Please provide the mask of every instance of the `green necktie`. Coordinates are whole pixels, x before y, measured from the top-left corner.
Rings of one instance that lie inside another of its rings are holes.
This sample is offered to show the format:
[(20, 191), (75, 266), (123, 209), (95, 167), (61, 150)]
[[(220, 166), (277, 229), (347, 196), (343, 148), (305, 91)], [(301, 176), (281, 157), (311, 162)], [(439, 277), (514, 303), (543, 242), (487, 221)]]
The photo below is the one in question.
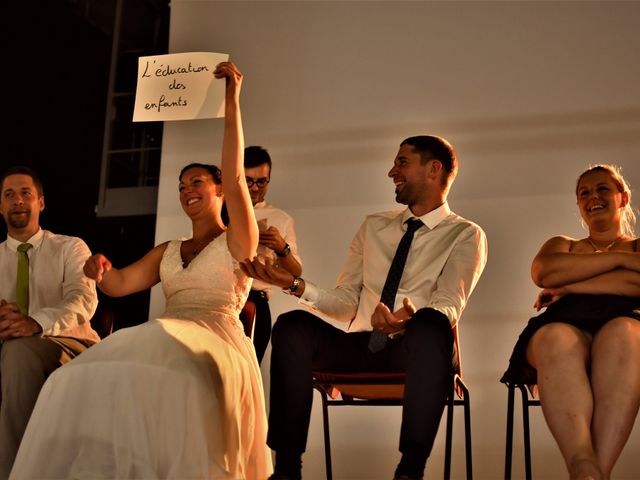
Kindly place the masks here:
[(27, 315), (28, 313), (29, 299), (29, 258), (27, 252), (33, 246), (28, 243), (24, 243), (18, 246), (17, 250), (19, 254), (17, 271), (16, 294), (16, 302), (22, 314)]

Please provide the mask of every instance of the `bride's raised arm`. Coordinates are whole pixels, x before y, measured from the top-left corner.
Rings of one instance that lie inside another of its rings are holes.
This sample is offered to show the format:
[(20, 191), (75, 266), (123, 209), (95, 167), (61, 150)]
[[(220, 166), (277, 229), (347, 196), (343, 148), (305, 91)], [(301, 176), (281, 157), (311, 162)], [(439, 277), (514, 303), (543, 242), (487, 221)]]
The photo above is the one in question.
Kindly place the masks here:
[(243, 163), (244, 141), (239, 99), (242, 81), (242, 74), (232, 62), (222, 62), (216, 68), (214, 74), (216, 78), (224, 78), (226, 83), (225, 96), (225, 117), (221, 167), (222, 171), (222, 185), (229, 216), (229, 225), (227, 235), (228, 247), (233, 257), (239, 261), (254, 257), (258, 242), (258, 230), (246, 182)]

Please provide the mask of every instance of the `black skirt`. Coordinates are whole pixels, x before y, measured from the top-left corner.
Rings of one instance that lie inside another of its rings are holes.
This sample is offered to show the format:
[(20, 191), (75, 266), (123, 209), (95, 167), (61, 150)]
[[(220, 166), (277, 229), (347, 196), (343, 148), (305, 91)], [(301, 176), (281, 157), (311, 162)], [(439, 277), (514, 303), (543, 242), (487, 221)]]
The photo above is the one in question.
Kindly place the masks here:
[(551, 305), (541, 314), (530, 319), (526, 327), (520, 335), (510, 358), (508, 368), (500, 380), (503, 383), (522, 383), (528, 385), (533, 385), (537, 383), (537, 371), (526, 361), (526, 352), (529, 341), (535, 332), (541, 327), (550, 323), (560, 322), (569, 324), (588, 332), (593, 335), (609, 321), (618, 317), (630, 317), (640, 321), (640, 298), (612, 295), (598, 295), (572, 294), (563, 297)]

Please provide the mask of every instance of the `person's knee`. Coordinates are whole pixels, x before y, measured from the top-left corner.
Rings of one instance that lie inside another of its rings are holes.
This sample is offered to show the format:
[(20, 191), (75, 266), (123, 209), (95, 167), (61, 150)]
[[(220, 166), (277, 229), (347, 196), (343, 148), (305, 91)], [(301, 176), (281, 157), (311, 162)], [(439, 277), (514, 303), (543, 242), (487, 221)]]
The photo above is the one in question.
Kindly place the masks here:
[(273, 326), (272, 333), (272, 347), (276, 349), (278, 345), (283, 343), (298, 342), (311, 334), (310, 331), (314, 316), (307, 312), (300, 310), (294, 310), (280, 315)]
[(279, 315), (276, 321), (273, 326), (272, 331), (272, 336), (274, 340), (283, 336), (287, 336), (287, 332), (296, 326), (298, 316), (296, 311), (291, 311)]
[(527, 356), (528, 360), (534, 367), (541, 362), (546, 360), (550, 362), (561, 361), (566, 361), (567, 357), (572, 357), (586, 361), (586, 357), (588, 352), (589, 338), (588, 334), (571, 325), (557, 322), (545, 325), (535, 332), (532, 337), (527, 348)]
[(421, 344), (426, 345), (433, 342), (446, 345), (452, 345), (453, 341), (453, 336), (450, 322), (446, 316), (440, 312), (432, 309), (420, 309), (407, 324), (406, 335), (411, 339)]
[[(422, 309), (408, 322), (405, 334), (404, 345), (408, 352), (409, 361), (432, 366), (438, 365), (451, 366), (454, 360), (453, 334), (448, 318), (443, 314), (431, 309)], [(450, 368), (446, 367), (442, 370), (448, 372)]]
[(618, 317), (607, 322), (596, 334), (594, 340), (594, 344), (604, 345), (605, 344), (610, 345), (613, 349), (627, 345), (631, 347), (635, 346), (640, 347), (640, 321), (627, 317)]
[(13, 370), (22, 369), (27, 370), (40, 367), (42, 363), (38, 354), (29, 347), (28, 343), (30, 339), (28, 338), (17, 338), (3, 343), (0, 355), (0, 364), (3, 370), (6, 368)]
[(530, 343), (533, 344), (539, 344), (547, 351), (557, 351), (561, 352), (571, 347), (577, 342), (583, 343), (586, 338), (584, 334), (577, 328), (571, 325), (563, 323), (550, 323), (545, 325), (535, 332)]
[(32, 338), (28, 337), (26, 338), (19, 338), (10, 340), (3, 343), (0, 353), (0, 370), (4, 382), (8, 381), (12, 378), (23, 378), (28, 375), (33, 375), (42, 376), (44, 368), (40, 356), (28, 345)]

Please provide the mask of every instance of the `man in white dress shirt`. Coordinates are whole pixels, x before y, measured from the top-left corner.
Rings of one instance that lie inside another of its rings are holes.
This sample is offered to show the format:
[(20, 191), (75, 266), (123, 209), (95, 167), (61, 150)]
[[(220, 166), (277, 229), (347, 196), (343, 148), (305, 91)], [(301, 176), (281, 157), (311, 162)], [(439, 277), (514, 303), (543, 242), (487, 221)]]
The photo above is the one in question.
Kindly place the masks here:
[[(53, 234), (40, 228), (39, 216), (44, 207), (42, 184), (33, 170), (19, 166), (8, 169), (0, 178), (0, 211), (7, 226), (8, 237), (0, 246), (0, 374), (1, 386), (0, 409), (0, 480), (8, 477), (21, 440), (39, 392), (47, 377), (56, 369), (76, 356), (100, 339), (89, 323), (97, 305), (95, 283), (84, 276), (82, 266), (91, 253), (86, 244), (78, 238)], [(22, 295), (18, 293), (18, 274), (21, 245), (25, 245), (28, 261), (22, 270), (28, 272)]]
[[(250, 146), (244, 149), (244, 160), (245, 174), (256, 218), (258, 222), (260, 233), (258, 254), (269, 256), (278, 262), (280, 266), (295, 276), (300, 276), (303, 271), (298, 253), (294, 219), (284, 211), (269, 204), (265, 200), (271, 178), (272, 162), (267, 150), (259, 146)], [(271, 334), (272, 320), (268, 301), (272, 292), (269, 284), (258, 280), (254, 280), (248, 299), (254, 302), (256, 306), (256, 319), (253, 340), (259, 364), (261, 362), (267, 348)]]
[[(271, 479), (301, 479), (301, 456), (305, 449), (312, 401), (312, 370), (406, 372), (406, 380), (399, 450), (402, 454), (394, 475), (395, 479), (421, 479), (436, 436), (447, 395), (451, 392), (454, 353), (452, 328), (458, 321), (486, 263), (487, 246), (485, 234), (479, 226), (453, 213), (447, 202), (447, 195), (457, 173), (457, 159), (452, 146), (442, 138), (434, 136), (416, 136), (403, 141), (388, 176), (393, 179), (397, 202), (408, 206), (403, 210), (373, 214), (367, 217), (355, 236), (335, 289), (323, 289), (259, 259), (243, 262), (243, 268), (248, 274), (279, 286), (301, 299), (302, 303), (333, 318), (349, 323), (348, 332), (336, 328), (307, 311), (297, 310), (281, 315), (273, 328), (271, 368), (271, 390), (268, 443), (276, 453), (275, 472)], [(410, 223), (417, 225), (395, 296), (391, 296), (391, 309), (380, 300), (396, 250)], [(386, 342), (378, 351), (369, 343), (373, 336), (371, 330), (378, 330)]]

